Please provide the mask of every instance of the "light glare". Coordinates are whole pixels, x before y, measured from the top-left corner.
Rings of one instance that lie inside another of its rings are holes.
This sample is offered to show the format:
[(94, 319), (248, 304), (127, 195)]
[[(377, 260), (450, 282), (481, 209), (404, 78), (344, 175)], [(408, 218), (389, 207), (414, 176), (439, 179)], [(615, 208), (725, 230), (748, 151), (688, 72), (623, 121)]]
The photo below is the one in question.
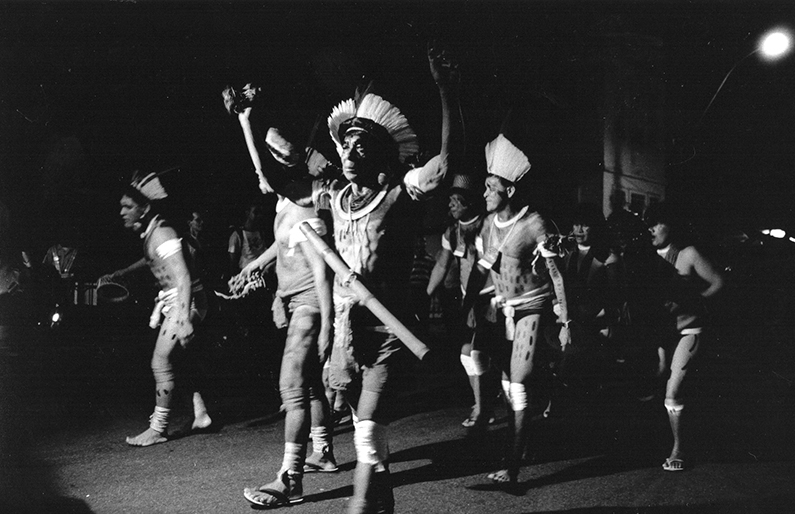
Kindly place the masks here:
[(776, 31), (770, 33), (763, 38), (760, 45), (760, 50), (764, 56), (772, 59), (780, 57), (789, 51), (791, 43), (791, 37), (786, 33), (782, 31)]
[(769, 234), (770, 236), (775, 238), (782, 239), (786, 236), (786, 232), (782, 229), (771, 229)]

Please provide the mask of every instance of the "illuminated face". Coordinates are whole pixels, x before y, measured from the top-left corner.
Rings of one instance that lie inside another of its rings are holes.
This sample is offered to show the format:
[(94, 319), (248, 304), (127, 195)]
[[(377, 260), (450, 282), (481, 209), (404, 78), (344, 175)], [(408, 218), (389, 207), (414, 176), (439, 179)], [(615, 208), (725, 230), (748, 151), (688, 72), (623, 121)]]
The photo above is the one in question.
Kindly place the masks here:
[(509, 191), (510, 187), (505, 185), (503, 181), (498, 176), (490, 175), (485, 182), (485, 191), (484, 193), (485, 205), (487, 212), (496, 212), (501, 210), (508, 205), (510, 197)]
[(192, 212), (192, 218), (189, 222), (189, 226), (191, 234), (198, 235), (203, 230), (204, 220), (200, 213), (196, 212)]
[(670, 226), (664, 223), (658, 223), (648, 228), (652, 237), (652, 243), (655, 248), (665, 248), (670, 242)]
[(374, 161), (373, 155), (376, 150), (373, 142), (367, 135), (360, 132), (355, 132), (346, 135), (343, 141), (341, 158), (342, 166), (342, 170), (345, 178), (352, 182), (357, 182), (370, 177)]
[(142, 227), (142, 219), (148, 211), (148, 206), (139, 204), (130, 197), (125, 194), (120, 201), (121, 208), (120, 212), (125, 228), (140, 231)]
[(577, 243), (578, 244), (586, 246), (590, 245), (591, 227), (581, 222), (573, 224), (573, 235)]
[(464, 197), (464, 196), (458, 193), (451, 193), (448, 205), (450, 214), (453, 219), (466, 221), (470, 210), (470, 206)]

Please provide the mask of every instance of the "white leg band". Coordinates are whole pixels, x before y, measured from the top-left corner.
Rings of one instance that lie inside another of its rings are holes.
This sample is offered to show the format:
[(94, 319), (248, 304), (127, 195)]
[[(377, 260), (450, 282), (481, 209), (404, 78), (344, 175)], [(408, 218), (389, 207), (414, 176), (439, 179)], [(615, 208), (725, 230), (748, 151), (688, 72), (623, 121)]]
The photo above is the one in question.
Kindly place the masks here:
[(511, 399), (510, 382), (507, 380), (502, 379), (501, 382), (502, 389), (505, 396), (506, 401), (510, 403), (511, 403)]
[(318, 453), (322, 453), (327, 450), (330, 445), (330, 435), (326, 426), (312, 426), (310, 429), (310, 435), (313, 447), (313, 452)]
[(669, 413), (673, 414), (677, 414), (681, 412), (684, 408), (684, 404), (680, 400), (672, 399), (668, 399), (666, 398), (664, 403), (665, 407)]
[(510, 383), (510, 401), (512, 409), (514, 412), (526, 410), (528, 403), (525, 385), (521, 383)]
[(282, 467), (279, 474), (280, 474), (284, 471), (288, 471), (294, 473), (300, 473), (303, 469), (303, 456), (305, 452), (305, 446), (299, 443), (285, 442), (284, 449), (284, 454)]
[(468, 376), (477, 376), (476, 368), (471, 357), (464, 354), (460, 354), (460, 360), (462, 365), (465, 371)]
[(384, 463), (388, 458), (389, 453), (388, 448), (386, 426), (378, 424), (371, 420), (362, 420), (355, 426), (354, 441), (357, 457), (357, 461), (366, 464), (375, 466), (375, 472), (385, 471)]
[(162, 434), (166, 432), (168, 425), (168, 420), (170, 409), (162, 407), (156, 406), (153, 413), (150, 417), (150, 429), (151, 429)]
[(471, 360), (474, 367), (474, 371), (476, 376), (481, 376), (485, 374), (488, 370), (490, 366), (490, 360), (487, 354), (483, 352), (476, 350), (471, 350)]

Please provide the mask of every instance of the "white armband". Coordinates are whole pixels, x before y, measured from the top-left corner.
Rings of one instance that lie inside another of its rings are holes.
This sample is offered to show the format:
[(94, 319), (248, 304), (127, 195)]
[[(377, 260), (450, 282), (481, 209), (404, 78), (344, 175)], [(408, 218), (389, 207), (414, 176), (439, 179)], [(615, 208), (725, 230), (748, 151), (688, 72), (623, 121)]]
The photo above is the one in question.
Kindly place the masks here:
[(447, 237), (443, 233), (441, 240), (441, 245), (442, 249), (447, 250), (452, 252), (452, 249), (449, 241)]
[(165, 259), (177, 253), (182, 251), (181, 239), (171, 239), (164, 242), (156, 248), (155, 252), (158, 257), (162, 259)]
[(404, 177), (404, 182), (407, 187), (419, 189), (419, 175), (421, 168), (413, 168), (406, 173)]
[(289, 247), (288, 255), (293, 255), (295, 247), (300, 243), (308, 240), (301, 230), (300, 225), (305, 222), (309, 224), (312, 229), (320, 236), (323, 236), (327, 234), (327, 230), (325, 222), (320, 218), (312, 218), (303, 220), (292, 227), (289, 234), (288, 248)]

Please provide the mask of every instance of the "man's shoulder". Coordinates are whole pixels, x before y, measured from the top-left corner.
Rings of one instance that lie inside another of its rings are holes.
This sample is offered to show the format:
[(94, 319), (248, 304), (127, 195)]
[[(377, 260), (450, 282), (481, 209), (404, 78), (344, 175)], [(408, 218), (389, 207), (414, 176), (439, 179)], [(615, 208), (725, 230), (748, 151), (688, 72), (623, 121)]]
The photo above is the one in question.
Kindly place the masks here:
[(527, 233), (534, 233), (537, 237), (547, 233), (548, 220), (544, 216), (537, 212), (528, 210), (517, 222), (521, 229)]
[(682, 260), (684, 263), (688, 263), (692, 264), (700, 260), (705, 260), (706, 258), (703, 253), (698, 250), (694, 245), (690, 245), (682, 248), (679, 251), (678, 259)]

